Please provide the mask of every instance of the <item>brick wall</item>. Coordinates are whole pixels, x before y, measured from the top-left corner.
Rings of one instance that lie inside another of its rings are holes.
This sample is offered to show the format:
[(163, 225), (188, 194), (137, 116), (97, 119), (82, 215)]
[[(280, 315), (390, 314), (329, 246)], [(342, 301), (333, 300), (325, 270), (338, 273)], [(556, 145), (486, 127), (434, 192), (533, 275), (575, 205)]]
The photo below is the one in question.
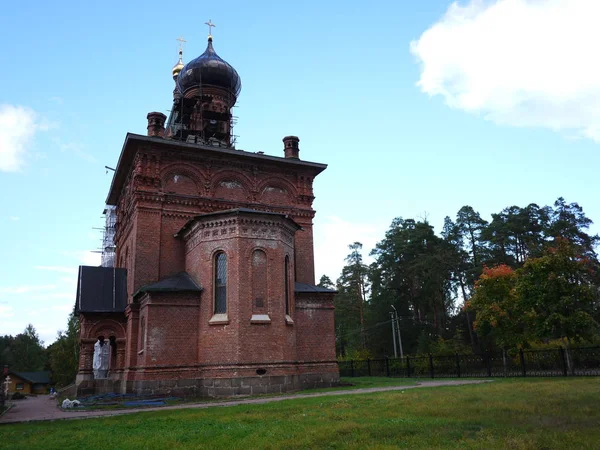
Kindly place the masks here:
[[(162, 142), (124, 150), (131, 162), (127, 174), (117, 174), (125, 179), (117, 198), (117, 264), (128, 269), (129, 305), (125, 314), (124, 386), (142, 390), (142, 380), (163, 380), (205, 377), (256, 376), (256, 370), (264, 368), (270, 376), (295, 376), (299, 373), (332, 373), (335, 379), (337, 366), (322, 362), (335, 360), (332, 295), (306, 297), (293, 295), (294, 280), (314, 284), (313, 219), (313, 178), (323, 169), (271, 159), (249, 160), (246, 152), (217, 152)], [(297, 230), (281, 216), (263, 217), (261, 223), (226, 221), (210, 225), (211, 215), (200, 219), (193, 226), (203, 225), (192, 233), (189, 229), (175, 236), (194, 216), (242, 207), (290, 216), (303, 229)], [(133, 295), (142, 287), (184, 270), (205, 290), (200, 294), (150, 293), (134, 300)], [(215, 321), (213, 298), (213, 260), (218, 251), (224, 251), (228, 257), (227, 315)], [(252, 276), (252, 254), (259, 248), (266, 256), (266, 277)], [(286, 254), (290, 261), (289, 275), (290, 303), (289, 316), (285, 315), (284, 264)], [(253, 288), (253, 280), (261, 285), (262, 307), (256, 304), (257, 290)], [(298, 367), (298, 361), (311, 361), (317, 365)], [(82, 361), (87, 361), (86, 353), (82, 352)], [(294, 377), (293, 386), (301, 382)]]
[(334, 308), (333, 303), (334, 294), (328, 293), (296, 293), (297, 341), (297, 353), (299, 361), (336, 361), (335, 346)]
[(138, 367), (192, 365), (197, 363), (198, 332), (200, 293), (168, 293), (156, 292), (144, 296), (141, 302), (139, 317), (140, 322), (139, 329), (144, 331), (139, 333), (138, 352)]

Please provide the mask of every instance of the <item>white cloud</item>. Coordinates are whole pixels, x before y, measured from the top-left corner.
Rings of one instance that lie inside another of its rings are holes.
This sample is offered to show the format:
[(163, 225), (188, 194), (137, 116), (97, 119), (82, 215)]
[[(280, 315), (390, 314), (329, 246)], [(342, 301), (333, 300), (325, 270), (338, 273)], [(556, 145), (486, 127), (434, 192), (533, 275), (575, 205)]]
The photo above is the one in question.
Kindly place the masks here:
[(482, 115), (498, 124), (517, 126), (543, 127), (578, 136), (584, 136), (600, 142), (600, 65), (597, 61), (597, 44), (600, 40), (600, 27), (597, 22), (600, 15), (600, 2), (596, 0), (501, 0), (493, 1), (471, 0), (463, 6), (455, 2), (449, 7), (444, 16), (410, 44), (410, 49), (422, 65), (418, 85), (426, 94), (443, 96), (449, 106)]
[(16, 216), (11, 216), (8, 218), (12, 221), (16, 221), (20, 220), (20, 217)]
[(34, 136), (39, 131), (46, 131), (50, 126), (36, 114), (32, 109), (25, 107), (6, 104), (0, 104), (0, 171), (12, 172), (20, 170), (23, 164), (25, 155), (27, 154), (27, 148)]
[(344, 265), (346, 256), (351, 252), (347, 246), (357, 241), (363, 243), (363, 258), (366, 264), (373, 260), (367, 255), (383, 237), (389, 226), (387, 223), (357, 223), (349, 222), (335, 216), (327, 216), (322, 223), (316, 219), (314, 241), (316, 283), (323, 274), (330, 277), (334, 283), (339, 276)]

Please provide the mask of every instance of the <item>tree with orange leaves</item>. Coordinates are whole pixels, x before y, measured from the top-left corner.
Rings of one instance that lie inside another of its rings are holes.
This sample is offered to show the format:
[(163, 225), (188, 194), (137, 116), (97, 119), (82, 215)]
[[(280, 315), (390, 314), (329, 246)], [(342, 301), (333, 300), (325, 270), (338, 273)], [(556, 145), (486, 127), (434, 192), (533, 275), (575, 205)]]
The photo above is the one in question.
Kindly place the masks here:
[(515, 289), (517, 282), (517, 272), (508, 266), (503, 264), (492, 268), (484, 267), (482, 274), (475, 284), (475, 293), (465, 306), (469, 309), (476, 312), (476, 319), (473, 324), (474, 328), (483, 339), (487, 341), (487, 346), (494, 342), (503, 348), (512, 348), (523, 344), (527, 339), (524, 325), (521, 319), (523, 312), (520, 307), (519, 300)]
[(540, 257), (527, 260), (522, 268), (515, 271), (505, 264), (490, 268), (486, 267), (476, 283), (475, 292), (467, 307), (476, 312), (474, 327), (480, 334), (491, 339), (504, 348), (516, 347), (532, 341), (555, 339), (562, 339), (569, 348), (572, 341), (577, 343), (596, 337), (600, 328), (596, 319), (600, 311), (600, 295), (598, 289), (599, 272), (596, 260), (578, 252), (581, 247), (564, 238), (556, 238), (553, 243), (546, 248)]

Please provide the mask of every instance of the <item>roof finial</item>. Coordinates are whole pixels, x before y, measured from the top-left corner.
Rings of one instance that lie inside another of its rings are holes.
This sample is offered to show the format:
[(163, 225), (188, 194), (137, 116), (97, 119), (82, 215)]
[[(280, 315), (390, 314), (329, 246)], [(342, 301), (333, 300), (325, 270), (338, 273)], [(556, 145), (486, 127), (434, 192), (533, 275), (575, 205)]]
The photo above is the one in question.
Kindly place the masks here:
[(211, 40), (212, 40), (212, 27), (216, 27), (216, 25), (212, 23), (211, 19), (209, 19), (209, 21), (204, 23), (209, 27), (209, 32), (208, 39)]
[(183, 43), (188, 42), (181, 36), (175, 40), (179, 41), (179, 62), (182, 63)]
[(183, 43), (188, 42), (181, 36), (175, 40), (179, 41), (179, 52), (180, 56), (182, 55), (182, 51)]
[(179, 74), (184, 66), (182, 58), (183, 48), (183, 42), (188, 42), (182, 38), (184, 37), (180, 37), (175, 40), (179, 41), (179, 59), (177, 63), (175, 65), (172, 70), (173, 77), (176, 78)]

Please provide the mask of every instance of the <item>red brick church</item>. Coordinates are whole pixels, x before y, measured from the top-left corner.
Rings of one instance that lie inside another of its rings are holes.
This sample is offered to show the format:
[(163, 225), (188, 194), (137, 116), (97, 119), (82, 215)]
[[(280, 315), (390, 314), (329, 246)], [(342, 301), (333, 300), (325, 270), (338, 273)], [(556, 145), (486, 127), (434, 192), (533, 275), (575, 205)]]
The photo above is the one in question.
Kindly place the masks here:
[(241, 91), (241, 81), (237, 71), (215, 53), (211, 35), (204, 53), (184, 65), (181, 58), (173, 70), (175, 87), (170, 117), (157, 112), (148, 113), (148, 135), (127, 134), (106, 201), (116, 211), (114, 267), (80, 267), (76, 306), (80, 319), (80, 357), (77, 385), (80, 394), (104, 391), (206, 396), (236, 395), (275, 392), (334, 385), (340, 380), (335, 354), (333, 291), (315, 286), (313, 242), (313, 180), (327, 165), (300, 160), (298, 137), (284, 137), (281, 157), (235, 149), (232, 134), (232, 110)]

